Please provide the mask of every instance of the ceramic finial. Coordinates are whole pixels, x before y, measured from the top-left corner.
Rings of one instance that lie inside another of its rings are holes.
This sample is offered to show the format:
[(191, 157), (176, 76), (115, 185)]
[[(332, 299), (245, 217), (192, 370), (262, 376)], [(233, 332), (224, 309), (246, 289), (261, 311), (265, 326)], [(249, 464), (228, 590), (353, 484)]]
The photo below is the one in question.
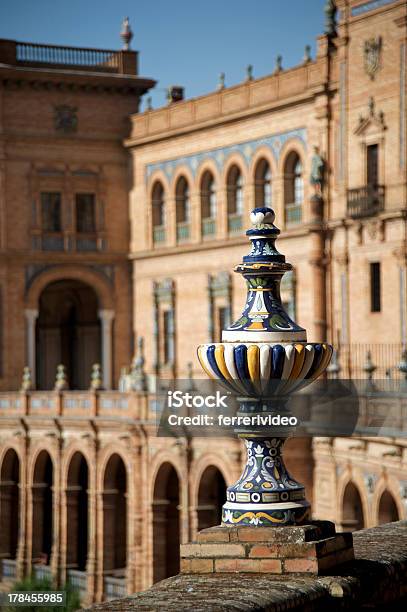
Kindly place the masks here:
[(123, 46), (122, 49), (128, 51), (126, 50), (130, 50), (130, 44), (133, 37), (133, 33), (131, 29), (129, 21), (129, 17), (125, 17), (122, 23), (122, 29), (120, 35), (123, 42)]

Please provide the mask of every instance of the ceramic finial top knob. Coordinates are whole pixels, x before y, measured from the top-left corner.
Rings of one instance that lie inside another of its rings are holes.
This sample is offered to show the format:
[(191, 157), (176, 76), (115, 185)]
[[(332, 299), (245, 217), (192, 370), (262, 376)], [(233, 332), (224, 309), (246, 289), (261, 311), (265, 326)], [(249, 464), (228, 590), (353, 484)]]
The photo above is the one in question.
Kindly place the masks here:
[(271, 208), (267, 207), (257, 207), (252, 210), (250, 215), (250, 219), (252, 223), (255, 227), (266, 224), (267, 225), (273, 225), (275, 218), (275, 213)]

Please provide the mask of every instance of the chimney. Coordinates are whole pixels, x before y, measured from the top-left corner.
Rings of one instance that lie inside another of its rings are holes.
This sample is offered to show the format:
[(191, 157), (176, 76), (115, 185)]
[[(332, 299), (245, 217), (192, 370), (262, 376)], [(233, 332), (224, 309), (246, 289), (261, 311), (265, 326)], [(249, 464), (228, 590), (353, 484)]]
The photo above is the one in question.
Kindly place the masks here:
[(184, 100), (184, 87), (180, 86), (173, 86), (175, 85), (168, 87), (168, 103), (172, 103)]

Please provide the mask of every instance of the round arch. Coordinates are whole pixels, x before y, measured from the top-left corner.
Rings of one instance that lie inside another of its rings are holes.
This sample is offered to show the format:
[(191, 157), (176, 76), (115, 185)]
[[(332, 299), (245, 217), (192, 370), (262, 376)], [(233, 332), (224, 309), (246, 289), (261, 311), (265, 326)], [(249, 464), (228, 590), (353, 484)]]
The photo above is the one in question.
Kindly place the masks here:
[(65, 365), (69, 386), (74, 389), (88, 389), (93, 364), (102, 362), (102, 350), (101, 317), (104, 312), (100, 307), (100, 300), (96, 290), (91, 284), (84, 282), (82, 278), (69, 279), (63, 278), (49, 283), (45, 286), (39, 296), (38, 305), (38, 314), (35, 333), (36, 373), (36, 384), (38, 389), (49, 390), (54, 387), (56, 371), (59, 364)]
[(169, 188), (169, 192), (170, 198), (176, 198), (176, 191), (177, 185), (180, 179), (183, 177), (190, 189), (191, 194), (194, 190), (195, 183), (193, 175), (190, 169), (187, 165), (180, 165), (176, 167), (171, 180)]
[(111, 283), (100, 273), (86, 266), (76, 265), (59, 265), (42, 272), (32, 282), (27, 292), (25, 301), (27, 309), (37, 309), (39, 303), (40, 295), (47, 286), (54, 282), (66, 280), (74, 280), (81, 281), (92, 288), (98, 296), (100, 309), (113, 309), (114, 305), (114, 300)]
[(66, 504), (67, 512), (66, 523), (67, 535), (66, 539), (67, 543), (67, 567), (82, 571), (86, 571), (88, 548), (88, 502), (89, 470), (88, 463), (84, 455), (81, 451), (76, 450), (71, 456), (68, 466), (66, 485), (65, 489), (66, 493)]
[(103, 570), (105, 574), (111, 573), (116, 577), (125, 578), (126, 567), (127, 563), (127, 517), (128, 513), (127, 500), (128, 475), (125, 463), (119, 453), (114, 452), (110, 456), (105, 466), (103, 478)]
[(0, 558), (16, 560), (17, 555), (19, 532), (20, 502), (20, 489), (21, 485), (20, 480), (21, 464), (19, 456), (17, 452), (12, 446), (4, 450), (1, 460), (0, 469)]
[(165, 173), (161, 170), (157, 170), (152, 173), (148, 179), (146, 194), (149, 202), (151, 202), (154, 187), (157, 183), (161, 183), (163, 188), (165, 197), (169, 197), (171, 190), (170, 183)]
[(201, 190), (202, 180), (206, 172), (210, 172), (213, 176), (217, 190), (220, 188), (222, 180), (222, 174), (214, 160), (210, 159), (202, 160), (197, 169), (195, 176), (194, 186), (196, 191), (200, 192)]
[(206, 469), (211, 466), (215, 467), (221, 474), (227, 486), (231, 486), (236, 480), (236, 475), (230, 467), (230, 462), (227, 462), (223, 456), (213, 452), (202, 455), (195, 463), (194, 461), (191, 471), (191, 476), (192, 498), (196, 505), (198, 498), (198, 491), (202, 476)]
[(38, 563), (49, 566), (52, 552), (53, 530), (53, 498), (54, 476), (54, 464), (51, 455), (48, 450), (42, 449), (37, 452), (32, 465), (32, 553), (33, 564)]
[(353, 480), (349, 480), (344, 488), (343, 493), (341, 507), (342, 519), (341, 521), (343, 530), (353, 531), (363, 529), (367, 523), (364, 511), (362, 499), (359, 489)]
[(243, 180), (243, 184), (246, 185), (248, 180), (248, 169), (247, 164), (245, 159), (241, 153), (234, 151), (225, 159), (221, 174), (221, 180), (224, 187), (228, 186), (227, 185), (227, 178), (232, 167), (237, 166), (242, 176)]
[(257, 166), (259, 162), (263, 159), (267, 161), (270, 167), (273, 178), (277, 174), (278, 170), (278, 163), (275, 156), (270, 148), (264, 145), (262, 145), (256, 149), (251, 159), (248, 169), (248, 176), (253, 183), (255, 179), (255, 171)]
[(401, 518), (396, 500), (390, 491), (386, 488), (382, 493), (380, 497), (377, 509), (377, 522), (379, 525), (397, 521), (401, 519)]
[(221, 524), (222, 512), (222, 507), (226, 500), (226, 483), (223, 475), (219, 468), (213, 465), (208, 465), (203, 472), (198, 485), (196, 511), (197, 509), (197, 523), (199, 531), (200, 530)]
[(101, 451), (99, 455), (97, 475), (97, 483), (96, 485), (98, 490), (103, 490), (105, 474), (107, 466), (112, 456), (116, 454), (120, 458), (124, 465), (126, 470), (126, 474), (127, 478), (130, 473), (130, 461), (127, 455), (123, 446), (121, 448), (117, 443), (110, 443), (104, 447)]
[(160, 465), (153, 481), (152, 515), (153, 519), (153, 583), (179, 573), (180, 517), (180, 482), (178, 473), (172, 462), (166, 461)]
[(307, 159), (306, 152), (306, 148), (303, 142), (299, 138), (295, 138), (291, 138), (285, 142), (280, 151), (277, 166), (277, 172), (282, 175), (284, 171), (286, 165), (287, 159), (292, 152), (295, 152), (299, 157), (305, 169)]

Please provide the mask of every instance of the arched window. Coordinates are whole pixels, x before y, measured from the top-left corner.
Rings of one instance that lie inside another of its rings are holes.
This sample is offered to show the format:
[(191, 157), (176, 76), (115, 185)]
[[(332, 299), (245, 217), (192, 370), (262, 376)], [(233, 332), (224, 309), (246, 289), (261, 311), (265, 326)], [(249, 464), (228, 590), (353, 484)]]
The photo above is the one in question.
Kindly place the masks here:
[(53, 532), (53, 464), (50, 456), (47, 451), (42, 450), (36, 459), (33, 478), (32, 491), (32, 523), (34, 527), (32, 535), (32, 555), (34, 567), (34, 574), (39, 575), (43, 572), (43, 566), (50, 564), (52, 550)]
[(117, 594), (117, 590), (125, 588), (126, 581), (127, 551), (127, 476), (125, 464), (120, 456), (115, 453), (110, 458), (105, 469), (103, 488), (103, 563), (104, 585), (104, 599), (111, 599)]
[(4, 456), (3, 461), (0, 467), (0, 573), (4, 579), (16, 578), (16, 560), (18, 551), (19, 529), (20, 491), (20, 462), (17, 454), (14, 449), (8, 449)]
[(205, 171), (201, 181), (200, 194), (201, 192), (201, 212), (202, 236), (213, 236), (216, 232), (216, 220), (217, 208), (216, 187), (214, 177), (210, 171)]
[(222, 504), (226, 501), (225, 496), (226, 485), (223, 477), (220, 471), (214, 466), (208, 466), (202, 475), (201, 480), (199, 485), (197, 510), (198, 526), (198, 530), (200, 530), (220, 524), (222, 519)]
[(180, 177), (177, 182), (176, 187), (176, 212), (177, 234), (177, 241), (183, 241), (189, 239), (190, 221), (190, 194), (188, 182), (184, 177)]
[(285, 222), (288, 224), (297, 224), (301, 222), (302, 218), (302, 206), (304, 198), (304, 190), (303, 169), (301, 160), (296, 152), (293, 152), (288, 155), (285, 165), (284, 174), (284, 191), (285, 213)]
[(86, 569), (88, 550), (88, 466), (85, 457), (79, 452), (75, 452), (70, 462), (68, 474), (66, 493), (67, 505), (68, 510), (67, 515), (67, 551), (68, 577), (75, 580), (77, 570), (85, 573)]
[(165, 196), (164, 189), (161, 182), (157, 181), (153, 186), (152, 195), (152, 214), (153, 236), (153, 243), (160, 243), (165, 242)]
[(255, 207), (266, 206), (271, 207), (272, 203), (271, 180), (271, 171), (269, 163), (263, 158), (259, 160), (256, 166), (255, 173)]
[(353, 482), (349, 482), (345, 489), (343, 499), (343, 510), (342, 529), (350, 531), (359, 530), (364, 528), (364, 517), (361, 497), (357, 488)]
[(180, 517), (180, 488), (178, 476), (174, 467), (166, 461), (160, 468), (155, 479), (153, 498), (153, 583), (177, 574), (179, 570)]
[(228, 220), (228, 228), (231, 233), (241, 230), (242, 226), (243, 202), (243, 180), (240, 169), (234, 164), (230, 169), (227, 176), (227, 198)]
[(384, 524), (400, 520), (396, 503), (393, 497), (389, 491), (385, 490), (382, 495), (380, 499), (378, 517), (378, 524)]

